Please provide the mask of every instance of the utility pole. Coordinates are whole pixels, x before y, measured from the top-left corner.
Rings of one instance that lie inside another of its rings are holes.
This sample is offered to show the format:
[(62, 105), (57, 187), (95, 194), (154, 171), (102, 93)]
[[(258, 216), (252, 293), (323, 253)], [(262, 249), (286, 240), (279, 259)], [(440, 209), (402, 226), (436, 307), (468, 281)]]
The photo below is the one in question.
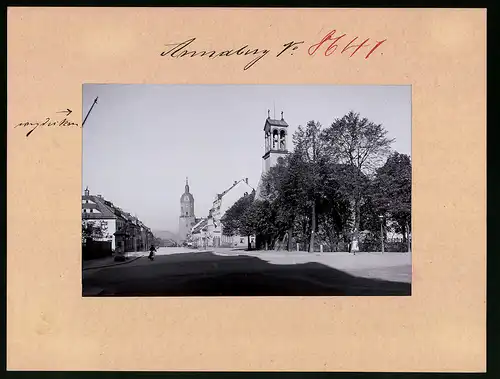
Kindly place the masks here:
[(91, 107), (84, 120), (82, 124), (82, 128), (85, 123), (90, 113), (95, 105), (96, 104), (97, 104), (98, 97), (96, 97)]

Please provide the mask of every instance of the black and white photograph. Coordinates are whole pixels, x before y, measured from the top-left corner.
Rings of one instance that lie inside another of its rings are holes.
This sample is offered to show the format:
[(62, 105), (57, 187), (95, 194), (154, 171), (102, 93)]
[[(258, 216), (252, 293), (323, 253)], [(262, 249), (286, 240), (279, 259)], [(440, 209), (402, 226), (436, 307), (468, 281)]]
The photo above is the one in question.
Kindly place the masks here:
[(412, 279), (412, 195), (411, 130), (412, 88), (408, 85), (242, 85), (132, 84), (83, 84), (82, 89), (83, 112), (82, 181), (82, 293), (83, 297), (264, 296), (410, 296)]

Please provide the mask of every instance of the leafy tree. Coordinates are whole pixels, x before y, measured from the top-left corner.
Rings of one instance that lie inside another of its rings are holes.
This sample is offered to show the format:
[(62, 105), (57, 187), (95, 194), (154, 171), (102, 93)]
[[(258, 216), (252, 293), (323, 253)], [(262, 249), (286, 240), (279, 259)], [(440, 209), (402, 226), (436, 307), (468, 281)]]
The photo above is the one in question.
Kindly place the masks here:
[(88, 239), (97, 240), (108, 236), (107, 231), (108, 231), (106, 222), (88, 221), (82, 220), (82, 242), (84, 242)]
[(273, 248), (278, 235), (278, 229), (276, 226), (276, 209), (269, 200), (255, 200), (244, 214), (242, 221), (242, 227), (247, 235), (255, 234), (257, 238), (257, 244), (259, 248), (264, 244), (271, 248)]
[(269, 206), (272, 210), (274, 215), (273, 219), (276, 235), (274, 239), (283, 239), (287, 236), (288, 242), (288, 250), (291, 250), (291, 246), (295, 219), (297, 215), (303, 212), (304, 196), (302, 181), (304, 176), (300, 173), (306, 169), (300, 166), (295, 154), (284, 158), (280, 158), (277, 165), (271, 167), (268, 173), (263, 177), (263, 187), (262, 196), (269, 202)]
[(310, 230), (309, 251), (313, 253), (315, 242), (315, 235), (317, 231), (318, 211), (318, 202), (322, 195), (322, 188), (321, 167), (325, 157), (324, 152), (320, 137), (323, 128), (319, 122), (309, 121), (305, 127), (300, 126), (293, 137), (295, 147), (293, 161), (295, 163), (297, 184), (300, 186), (299, 188), (302, 206), (310, 210)]
[(387, 160), (384, 165), (377, 170), (373, 183), (371, 193), (373, 201), (374, 207), (379, 213), (391, 219), (397, 223), (397, 231), (403, 234), (403, 242), (407, 242), (407, 237), (410, 231), (411, 223), (411, 177), (412, 173), (411, 160), (408, 155), (395, 152), (387, 158)]
[(229, 236), (239, 235), (247, 237), (248, 245), (249, 250), (250, 248), (250, 235), (252, 235), (252, 231), (244, 222), (244, 216), (246, 211), (252, 204), (254, 200), (255, 196), (255, 192), (253, 190), (252, 193), (243, 196), (234, 203), (225, 213), (221, 220), (222, 224), (223, 234)]
[(335, 120), (321, 135), (322, 145), (325, 150), (325, 156), (333, 163), (338, 163), (350, 168), (349, 174), (344, 176), (345, 186), (351, 202), (353, 220), (351, 242), (351, 251), (355, 251), (358, 246), (361, 208), (365, 197), (366, 185), (365, 175), (371, 175), (389, 153), (393, 140), (387, 137), (387, 132), (381, 124), (376, 124), (351, 111), (346, 115)]
[(332, 249), (336, 246), (338, 242), (347, 242), (349, 235), (349, 227), (351, 223), (351, 214), (349, 208), (349, 199), (346, 194), (348, 192), (345, 187), (344, 175), (346, 175), (344, 166), (334, 164), (326, 163), (322, 165), (321, 192), (322, 196), (318, 204), (319, 214), (318, 222), (319, 228), (319, 234), (322, 240), (328, 244)]

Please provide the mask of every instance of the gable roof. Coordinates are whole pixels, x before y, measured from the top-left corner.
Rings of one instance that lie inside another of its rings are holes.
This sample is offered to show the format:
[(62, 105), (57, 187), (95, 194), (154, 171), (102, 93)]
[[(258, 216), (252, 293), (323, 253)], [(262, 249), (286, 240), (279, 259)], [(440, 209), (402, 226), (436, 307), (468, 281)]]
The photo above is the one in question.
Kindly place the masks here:
[(206, 218), (202, 218), (198, 223), (193, 226), (192, 230), (192, 234), (194, 234), (202, 231), (208, 224), (208, 220)]
[(236, 181), (233, 184), (233, 185), (221, 193), (219, 194), (217, 194), (217, 198), (214, 202), (214, 203), (219, 200), (221, 200), (224, 195), (225, 195), (235, 187), (242, 182), (244, 182), (249, 187), (253, 190), (254, 190), (254, 188), (248, 184), (246, 180), (244, 179), (240, 179), (242, 180)]
[[(82, 210), (96, 210), (100, 213), (86, 212), (82, 212), (82, 219), (116, 219), (117, 217), (113, 209), (107, 205), (105, 203), (104, 199), (97, 196), (89, 195), (82, 195)], [(83, 201), (90, 201), (94, 203), (86, 203)]]

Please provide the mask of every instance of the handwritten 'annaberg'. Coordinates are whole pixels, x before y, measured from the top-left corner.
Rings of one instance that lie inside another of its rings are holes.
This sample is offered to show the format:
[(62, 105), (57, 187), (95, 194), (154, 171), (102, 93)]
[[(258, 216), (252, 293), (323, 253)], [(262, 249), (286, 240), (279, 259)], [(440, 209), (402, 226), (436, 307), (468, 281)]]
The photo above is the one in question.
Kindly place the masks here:
[(229, 57), (234, 55), (241, 56), (246, 56), (250, 55), (256, 57), (245, 65), (244, 70), (247, 70), (268, 54), (271, 50), (263, 49), (257, 49), (259, 48), (251, 49), (248, 44), (243, 46), (238, 49), (230, 49), (221, 51), (211, 50), (212, 51), (202, 50), (198, 51), (194, 50), (188, 51), (186, 48), (194, 42), (197, 38), (192, 38), (180, 43), (168, 44), (164, 45), (171, 48), (162, 52), (160, 56), (165, 56), (169, 55), (174, 58), (180, 58), (188, 56), (192, 57), (196, 57), (196, 56), (212, 58), (225, 57)]

